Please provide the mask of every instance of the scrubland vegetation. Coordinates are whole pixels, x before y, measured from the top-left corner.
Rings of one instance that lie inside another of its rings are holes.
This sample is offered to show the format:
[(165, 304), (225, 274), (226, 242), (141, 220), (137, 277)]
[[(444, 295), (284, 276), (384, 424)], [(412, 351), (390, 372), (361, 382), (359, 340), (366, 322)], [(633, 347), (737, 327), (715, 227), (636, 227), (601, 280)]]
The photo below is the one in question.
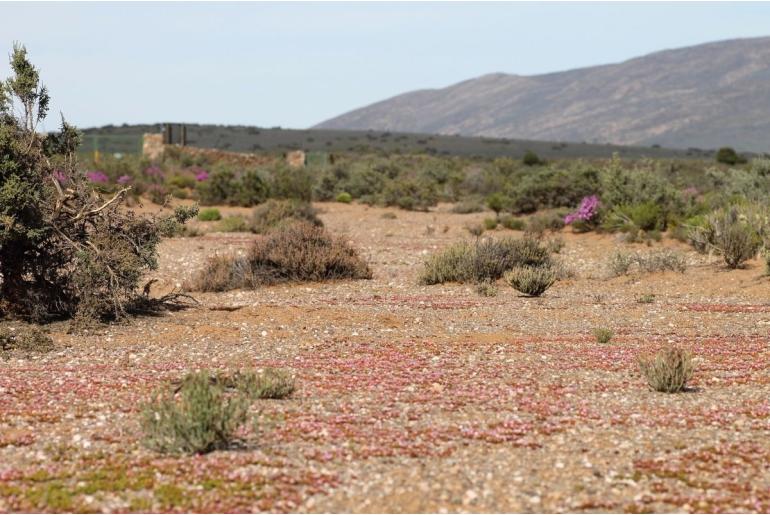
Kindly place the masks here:
[[(171, 146), (157, 163), (129, 156), (78, 157), (78, 132), (63, 121), (60, 133), (38, 134), (35, 124), (47, 114), (48, 94), (20, 46), (12, 55), (13, 75), (0, 92), (0, 511), (675, 511), (768, 511), (768, 458), (767, 269), (770, 263), (770, 161), (720, 150), (716, 160), (545, 160), (530, 151), (521, 159), (344, 153), (303, 168), (290, 168), (274, 155), (252, 168), (225, 157), (215, 162)], [(398, 497), (418, 484), (422, 494)]]

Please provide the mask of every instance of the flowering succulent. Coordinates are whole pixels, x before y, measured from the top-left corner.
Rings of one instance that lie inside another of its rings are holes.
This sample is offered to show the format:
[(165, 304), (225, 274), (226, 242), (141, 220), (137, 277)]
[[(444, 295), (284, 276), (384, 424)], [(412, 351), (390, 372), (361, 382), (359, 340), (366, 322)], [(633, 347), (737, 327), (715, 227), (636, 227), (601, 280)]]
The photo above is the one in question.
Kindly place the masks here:
[(117, 180), (116, 182), (121, 185), (125, 185), (130, 183), (131, 181), (132, 183), (132, 177), (128, 175), (121, 175)]
[(598, 197), (594, 195), (583, 198), (577, 210), (576, 211), (565, 216), (564, 221), (565, 224), (570, 224), (578, 220), (586, 222), (591, 221), (598, 213), (600, 203)]
[(196, 181), (201, 182), (207, 181), (209, 177), (209, 173), (206, 170), (202, 169), (196, 169), (195, 172), (195, 177)]
[(90, 171), (86, 173), (86, 176), (90, 182), (95, 183), (109, 183), (109, 177), (102, 171), (95, 170), (97, 171)]
[(55, 169), (52, 174), (55, 179), (60, 183), (64, 183), (68, 181), (68, 178), (64, 171), (60, 169)]
[(154, 165), (149, 167), (144, 170), (144, 174), (149, 177), (163, 178), (163, 172), (161, 168), (157, 166)]

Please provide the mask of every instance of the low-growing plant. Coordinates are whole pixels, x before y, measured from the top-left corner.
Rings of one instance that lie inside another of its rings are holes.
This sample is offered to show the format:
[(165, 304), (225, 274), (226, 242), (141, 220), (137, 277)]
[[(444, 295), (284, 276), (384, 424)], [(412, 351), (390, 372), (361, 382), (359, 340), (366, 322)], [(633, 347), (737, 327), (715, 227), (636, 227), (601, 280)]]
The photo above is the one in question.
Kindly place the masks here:
[(637, 297), (636, 300), (637, 303), (646, 304), (652, 303), (655, 301), (655, 297), (657, 297), (653, 294), (644, 294)]
[(259, 234), (264, 234), (274, 229), (289, 225), (299, 221), (305, 222), (317, 226), (323, 226), (322, 221), (317, 217), (317, 212), (310, 203), (296, 200), (277, 200), (271, 199), (254, 209), (249, 225), (249, 229), (253, 232)]
[(346, 279), (371, 279), (372, 273), (367, 264), (345, 240), (331, 235), (323, 228), (304, 222), (296, 223), (273, 230), (263, 239), (256, 242), (246, 257), (228, 257), (216, 256), (210, 259), (203, 270), (197, 275), (189, 287), (201, 291), (221, 291), (240, 288), (251, 288), (283, 282), (301, 282)]
[(472, 224), (467, 224), (465, 227), (468, 232), (473, 236), (477, 238), (481, 236), (484, 233), (485, 229), (484, 225), (476, 223)]
[(503, 227), (510, 230), (523, 231), (526, 225), (524, 220), (510, 215), (506, 215), (501, 217), (500, 222)]
[(235, 433), (247, 420), (249, 404), (248, 397), (239, 391), (228, 395), (224, 387), (216, 381), (212, 381), (210, 373), (204, 371), (191, 374), (184, 378), (177, 392), (167, 386), (154, 393), (151, 400), (143, 406), (141, 424), (144, 435), (144, 444), (149, 448), (158, 452), (176, 454), (201, 454), (229, 447), (235, 439)]
[(220, 213), (219, 209), (215, 208), (204, 208), (199, 211), (198, 216), (198, 220), (203, 221), (217, 221), (222, 219), (221, 213)]
[(498, 290), (496, 286), (492, 281), (485, 280), (480, 282), (476, 284), (476, 291), (480, 296), (489, 297), (494, 297), (498, 294)]
[(494, 218), (485, 218), (483, 222), (483, 223), (485, 230), (493, 230), (497, 228), (498, 224), (498, 220)]
[(613, 331), (608, 328), (600, 327), (594, 329), (593, 332), (597, 342), (604, 344), (609, 343), (612, 339), (614, 335)]
[(607, 263), (607, 266), (611, 276), (617, 276), (629, 274), (633, 269), (646, 273), (651, 273), (668, 271), (685, 272), (687, 268), (687, 259), (681, 254), (675, 250), (664, 250), (650, 251), (646, 253), (634, 252), (626, 252), (619, 250), (612, 254)]
[(54, 347), (53, 341), (49, 335), (39, 328), (33, 325), (17, 322), (15, 323), (5, 323), (0, 325), (0, 352), (7, 353), (7, 352), (18, 351), (25, 353), (46, 353), (52, 351)]
[(349, 193), (345, 192), (340, 192), (342, 193), (337, 194), (335, 200), (340, 203), (344, 203), (348, 204), (352, 202), (353, 198), (352, 197)]
[(482, 202), (476, 199), (471, 199), (467, 200), (463, 200), (455, 204), (452, 208), (452, 213), (459, 214), (467, 214), (476, 213), (484, 211), (484, 206)]
[(240, 372), (222, 379), (223, 383), (243, 392), (252, 398), (259, 399), (283, 399), (289, 397), (295, 390), (295, 382), (291, 374), (285, 370), (268, 367), (263, 370), (258, 372), (250, 371), (244, 372)]
[(532, 297), (539, 297), (553, 285), (557, 278), (555, 271), (549, 266), (521, 266), (514, 268), (505, 274), (504, 278), (509, 285), (519, 292)]
[(691, 227), (690, 238), (695, 248), (702, 251), (712, 250), (723, 256), (726, 265), (732, 269), (738, 268), (746, 261), (756, 256), (765, 239), (770, 232), (770, 225), (767, 214), (760, 208), (731, 206), (732, 207), (720, 209), (707, 216), (703, 224)]
[(397, 215), (394, 213), (390, 211), (389, 211), (382, 214), (381, 218), (384, 219), (392, 220), (397, 218)]
[(644, 356), (639, 358), (640, 371), (650, 387), (655, 391), (669, 393), (677, 393), (685, 390), (687, 383), (692, 377), (694, 370), (691, 352), (669, 345), (653, 356)]
[(221, 232), (247, 232), (249, 229), (246, 219), (241, 216), (235, 215), (233, 216), (229, 216), (222, 219), (217, 226), (217, 230)]

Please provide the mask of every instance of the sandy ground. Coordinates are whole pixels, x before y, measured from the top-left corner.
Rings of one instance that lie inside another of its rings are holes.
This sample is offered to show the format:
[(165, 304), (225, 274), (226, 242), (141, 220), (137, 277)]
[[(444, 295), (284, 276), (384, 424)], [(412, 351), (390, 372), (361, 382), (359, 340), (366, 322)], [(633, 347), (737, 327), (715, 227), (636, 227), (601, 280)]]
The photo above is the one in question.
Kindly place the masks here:
[[(357, 512), (770, 511), (770, 302), (770, 283), (759, 260), (734, 272), (672, 240), (657, 245), (684, 251), (691, 265), (686, 271), (607, 278), (605, 261), (617, 247), (646, 251), (646, 246), (621, 244), (611, 235), (575, 235), (566, 230), (560, 258), (575, 277), (560, 281), (540, 299), (524, 298), (500, 281), (497, 297), (480, 297), (471, 285), (418, 286), (416, 279), (425, 256), (469, 235), (463, 226), (488, 214), (452, 215), (446, 205), (431, 213), (413, 213), (354, 205), (321, 204), (321, 217), (331, 231), (346, 235), (373, 266), (373, 280), (277, 286), (258, 290), (195, 295), (200, 306), (162, 316), (141, 318), (86, 335), (67, 335), (65, 323), (50, 328), (58, 350), (43, 356), (19, 356), (0, 362), (0, 511), (258, 511)], [(257, 401), (258, 430), (246, 432), (241, 448), (194, 457), (165, 457), (141, 446), (138, 410), (153, 389), (198, 367), (230, 369), (277, 365), (293, 371), (299, 388), (291, 399)], [(214, 253), (244, 252), (255, 235), (210, 233), (199, 238), (176, 238), (163, 242), (155, 292), (165, 292), (183, 283)], [(673, 395), (650, 392), (637, 370), (637, 356), (676, 342), (698, 356), (692, 392)], [(596, 343), (593, 328), (610, 327), (616, 335), (610, 344)], [(653, 303), (636, 302), (644, 294), (655, 294)], [(387, 211), (396, 213), (395, 220), (381, 217)]]

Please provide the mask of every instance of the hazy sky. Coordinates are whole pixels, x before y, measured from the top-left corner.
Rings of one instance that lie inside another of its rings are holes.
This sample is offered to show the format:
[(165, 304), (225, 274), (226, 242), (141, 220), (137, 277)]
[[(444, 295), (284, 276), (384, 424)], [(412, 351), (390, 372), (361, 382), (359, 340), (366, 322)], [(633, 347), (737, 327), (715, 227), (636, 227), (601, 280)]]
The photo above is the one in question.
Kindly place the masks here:
[[(77, 126), (170, 121), (293, 127), (307, 127), (348, 110), (413, 89), (442, 87), (490, 72), (534, 74), (620, 61), (653, 51), (722, 39), (770, 35), (770, 3), (615, 3), (86, 3), (0, 3), (0, 43), (8, 53), (14, 40), (24, 43), (53, 95), (52, 113), (60, 110)], [(7, 60), (0, 64), (0, 78), (9, 71)], [(55, 128), (54, 119), (46, 127)]]

